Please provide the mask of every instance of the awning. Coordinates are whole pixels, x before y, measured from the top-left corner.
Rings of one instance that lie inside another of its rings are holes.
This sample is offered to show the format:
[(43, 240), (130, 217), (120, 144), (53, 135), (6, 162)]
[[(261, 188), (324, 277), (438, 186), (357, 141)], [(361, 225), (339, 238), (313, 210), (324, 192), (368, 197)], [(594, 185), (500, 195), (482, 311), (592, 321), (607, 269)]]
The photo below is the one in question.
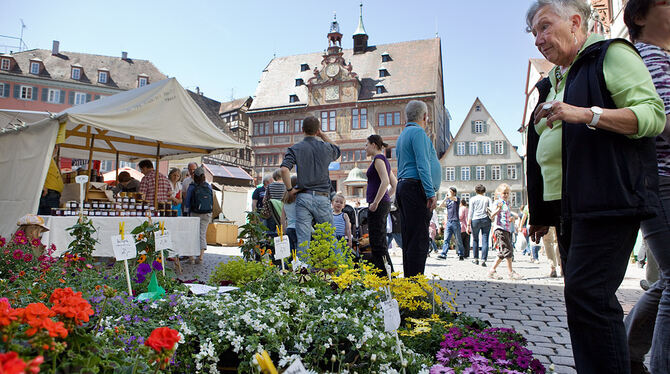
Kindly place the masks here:
[(203, 164), (209, 171), (214, 177), (229, 178), (245, 180), (253, 181), (253, 178), (245, 171), (242, 168), (238, 167), (220, 165), (210, 164)]

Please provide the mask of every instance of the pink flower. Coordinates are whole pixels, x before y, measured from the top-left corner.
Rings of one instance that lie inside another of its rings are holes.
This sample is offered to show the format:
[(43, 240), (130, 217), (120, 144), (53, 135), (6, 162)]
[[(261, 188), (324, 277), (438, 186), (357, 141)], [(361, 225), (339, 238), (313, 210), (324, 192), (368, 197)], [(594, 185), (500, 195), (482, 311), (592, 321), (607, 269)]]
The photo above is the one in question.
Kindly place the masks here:
[(31, 244), (36, 247), (40, 246), (44, 246), (43, 245), (40, 239), (38, 238), (36, 238), (32, 240)]
[(19, 260), (21, 260), (22, 259), (24, 254), (20, 249), (16, 249), (13, 254), (14, 259)]
[(6, 239), (4, 237), (0, 236), (0, 247), (4, 247), (6, 243)]
[(26, 253), (24, 257), (23, 258), (25, 262), (29, 262), (33, 260), (33, 255), (30, 253)]

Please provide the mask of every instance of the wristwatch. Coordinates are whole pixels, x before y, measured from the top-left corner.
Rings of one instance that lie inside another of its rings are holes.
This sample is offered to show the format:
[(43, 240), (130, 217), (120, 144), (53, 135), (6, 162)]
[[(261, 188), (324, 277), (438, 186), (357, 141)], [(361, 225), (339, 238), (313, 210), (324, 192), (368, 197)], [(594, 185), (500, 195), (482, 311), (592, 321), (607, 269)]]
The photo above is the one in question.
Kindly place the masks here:
[(590, 123), (586, 125), (589, 129), (594, 130), (596, 130), (597, 123), (599, 122), (600, 117), (603, 113), (603, 109), (597, 106), (594, 106), (590, 108), (590, 109), (593, 114), (593, 117)]
[(293, 187), (289, 188), (288, 187), (287, 192), (291, 192), (289, 191), (293, 190)]

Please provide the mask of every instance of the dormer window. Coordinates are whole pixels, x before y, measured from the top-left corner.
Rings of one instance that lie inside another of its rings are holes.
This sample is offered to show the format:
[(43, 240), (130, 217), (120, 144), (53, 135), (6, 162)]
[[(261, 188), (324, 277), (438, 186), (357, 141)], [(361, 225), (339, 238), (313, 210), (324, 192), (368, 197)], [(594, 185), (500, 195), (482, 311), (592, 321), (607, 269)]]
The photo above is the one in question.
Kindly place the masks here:
[(106, 84), (108, 81), (109, 74), (108, 71), (104, 70), (99, 70), (98, 73), (98, 83), (101, 83)]
[(389, 70), (383, 69), (385, 68), (380, 68), (379, 71), (379, 77), (386, 77), (390, 75), (388, 71)]
[(138, 87), (142, 87), (147, 85), (149, 83), (148, 80), (148, 76), (144, 75), (146, 74), (142, 74), (138, 76)]
[(391, 61), (391, 58), (388, 52), (383, 52), (381, 56), (382, 58), (382, 62), (387, 62)]
[(383, 85), (380, 83), (375, 86), (376, 88), (376, 94), (382, 94), (386, 91), (384, 85)]
[(289, 97), (289, 102), (292, 103), (298, 102), (299, 100), (298, 96), (294, 94), (291, 94)]
[(309, 70), (309, 65), (306, 63), (302, 63), (300, 67), (300, 70), (301, 72)]
[(301, 78), (296, 78), (295, 81), (295, 86), (299, 86), (304, 85), (304, 80)]
[(38, 62), (31, 61), (30, 64), (30, 73), (35, 75), (39, 74), (40, 70), (40, 63)]
[(81, 76), (81, 68), (77, 67), (72, 67), (71, 71), (71, 75), (72, 79), (79, 80), (80, 80)]
[(0, 70), (4, 70), (6, 71), (10, 70), (10, 59), (8, 58), (2, 58), (0, 62)]

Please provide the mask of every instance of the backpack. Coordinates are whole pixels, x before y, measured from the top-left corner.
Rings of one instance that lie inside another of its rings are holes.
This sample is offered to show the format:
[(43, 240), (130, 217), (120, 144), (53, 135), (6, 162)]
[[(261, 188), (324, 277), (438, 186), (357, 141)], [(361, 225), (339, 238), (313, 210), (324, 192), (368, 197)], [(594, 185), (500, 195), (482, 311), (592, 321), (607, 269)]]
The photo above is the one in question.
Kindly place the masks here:
[(194, 187), (191, 195), (190, 204), (190, 212), (197, 213), (201, 214), (206, 213), (211, 213), (213, 210), (213, 194), (211, 189), (206, 182), (198, 185), (191, 183)]

